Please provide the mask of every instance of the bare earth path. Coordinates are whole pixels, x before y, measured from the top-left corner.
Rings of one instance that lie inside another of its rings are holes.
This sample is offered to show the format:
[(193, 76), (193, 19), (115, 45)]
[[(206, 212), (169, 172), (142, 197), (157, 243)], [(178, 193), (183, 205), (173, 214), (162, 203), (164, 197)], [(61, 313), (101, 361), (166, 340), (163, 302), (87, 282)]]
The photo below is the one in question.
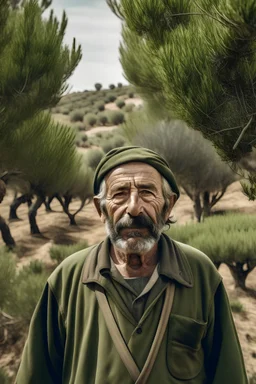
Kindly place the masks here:
[[(102, 240), (105, 236), (105, 231), (104, 227), (100, 221), (92, 204), (87, 205), (77, 217), (77, 227), (70, 226), (68, 218), (62, 211), (58, 202), (54, 199), (51, 206), (54, 212), (50, 213), (46, 213), (44, 207), (38, 210), (37, 221), (43, 236), (31, 236), (29, 232), (29, 228), (27, 216), (27, 208), (25, 205), (20, 207), (18, 211), (18, 216), (23, 220), (11, 222), (10, 226), (12, 234), (15, 239), (18, 246), (17, 260), (20, 265), (24, 265), (33, 259), (39, 259), (46, 263), (51, 263), (49, 255), (49, 249), (53, 243), (68, 244), (84, 239), (88, 241), (89, 245), (94, 244)], [(234, 288), (233, 280), (227, 267), (223, 265), (220, 269), (230, 299), (240, 301), (245, 309), (245, 314), (234, 314), (234, 318), (238, 331), (245, 359), (247, 370), (249, 374), (256, 373), (256, 300), (250, 298), (243, 292)], [(217, 210), (233, 210), (250, 214), (256, 214), (256, 202), (251, 202), (242, 194), (239, 182), (233, 184), (229, 188), (227, 193), (221, 200), (216, 207)], [(189, 221), (193, 220), (193, 214), (192, 203), (186, 195), (182, 194), (181, 197), (174, 210), (174, 214), (178, 224), (184, 224)], [(9, 205), (12, 199), (12, 194), (8, 193), (0, 207), (0, 213), (6, 220), (8, 217)], [(256, 290), (256, 269), (249, 276), (247, 280), (247, 285)], [(0, 366), (8, 364), (8, 356), (2, 356), (0, 359)], [(72, 204), (72, 209), (76, 209), (79, 204), (78, 200)], [(1, 238), (0, 245), (3, 245)]]

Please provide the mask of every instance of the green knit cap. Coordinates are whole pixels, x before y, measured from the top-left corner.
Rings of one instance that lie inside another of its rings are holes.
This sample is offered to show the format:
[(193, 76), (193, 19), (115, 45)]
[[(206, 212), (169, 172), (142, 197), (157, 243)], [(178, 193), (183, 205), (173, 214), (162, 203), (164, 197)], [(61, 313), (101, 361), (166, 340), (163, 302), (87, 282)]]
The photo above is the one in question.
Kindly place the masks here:
[(108, 152), (101, 160), (96, 169), (94, 177), (94, 193), (96, 196), (99, 192), (100, 185), (105, 176), (114, 168), (122, 164), (132, 162), (142, 162), (147, 164), (155, 168), (168, 182), (173, 192), (177, 195), (178, 200), (180, 193), (175, 179), (173, 174), (164, 158), (155, 152), (146, 148), (135, 146), (127, 146), (115, 148)]

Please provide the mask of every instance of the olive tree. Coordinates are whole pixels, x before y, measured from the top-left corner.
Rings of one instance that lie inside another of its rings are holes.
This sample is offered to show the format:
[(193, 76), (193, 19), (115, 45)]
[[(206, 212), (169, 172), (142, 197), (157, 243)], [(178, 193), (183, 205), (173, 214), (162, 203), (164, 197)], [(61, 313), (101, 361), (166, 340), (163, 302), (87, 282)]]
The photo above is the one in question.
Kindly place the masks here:
[(200, 231), (198, 228), (198, 224), (190, 223), (183, 226), (174, 225), (169, 229), (169, 234), (173, 239), (190, 245), (201, 250), (213, 261), (217, 268), (223, 263), (227, 265), (231, 273), (234, 280), (235, 286), (241, 288), (255, 298), (256, 296), (256, 290), (246, 286), (246, 280), (248, 276), (256, 267), (256, 257), (255, 252), (256, 240), (255, 235), (256, 215), (251, 215), (238, 213), (208, 218), (204, 223), (200, 224)]
[[(37, 124), (37, 115), (46, 108), (50, 108), (56, 104), (67, 88), (67, 80), (73, 72), (81, 58), (81, 46), (77, 46), (75, 38), (71, 49), (62, 43), (67, 25), (67, 18), (64, 12), (60, 23), (51, 11), (48, 18), (44, 17), (43, 12), (52, 2), (48, 0), (42, 0), (40, 4), (34, 0), (25, 1), (17, 10), (18, 1), (1, 0), (0, 5), (0, 27), (1, 31), (0, 42), (0, 58), (1, 62), (0, 81), (0, 139), (1, 161), (2, 162), (4, 153), (9, 155), (5, 158), (5, 169), (11, 170), (11, 165), (16, 156), (16, 149), (20, 150), (29, 142), (31, 135), (35, 138), (35, 128), (39, 129), (41, 135), (44, 126)], [(41, 146), (37, 146), (39, 152), (43, 146), (44, 138), (42, 138)], [(6, 222), (1, 218), (1, 223), (6, 227)], [(15, 143), (15, 147), (10, 146), (11, 141)], [(26, 129), (26, 136), (21, 132)], [(41, 169), (36, 170), (39, 174)], [(10, 161), (6, 163), (7, 157)], [(20, 163), (18, 167), (23, 168)], [(26, 157), (27, 161), (31, 160)]]
[(222, 161), (216, 151), (208, 140), (204, 139), (200, 132), (197, 132), (187, 127), (185, 123), (176, 120), (158, 122), (152, 124), (147, 117), (143, 117), (143, 113), (140, 111), (133, 114), (136, 116), (126, 123), (124, 129), (128, 134), (133, 144), (144, 146), (157, 152), (165, 158), (176, 177), (179, 184), (193, 202), (195, 216), (197, 221), (201, 221), (202, 216), (210, 216), (212, 207), (218, 202), (225, 193), (229, 185), (236, 180), (236, 176), (227, 164)]
[(4, 145), (1, 151), (2, 155), (2, 162), (6, 170), (13, 169), (19, 170), (21, 177), (29, 183), (30, 189), (30, 194), (34, 195), (36, 198), (29, 208), (29, 217), (31, 232), (33, 234), (41, 233), (36, 223), (36, 215), (37, 211), (44, 202), (47, 195), (55, 193), (63, 193), (70, 188), (75, 179), (75, 175), (81, 164), (81, 157), (78, 153), (75, 144), (75, 133), (72, 128), (53, 122), (48, 114), (42, 113), (35, 118), (25, 122), (23, 127), (15, 132), (4, 141)]
[(95, 89), (98, 91), (100, 91), (102, 87), (102, 84), (100, 83), (95, 83)]

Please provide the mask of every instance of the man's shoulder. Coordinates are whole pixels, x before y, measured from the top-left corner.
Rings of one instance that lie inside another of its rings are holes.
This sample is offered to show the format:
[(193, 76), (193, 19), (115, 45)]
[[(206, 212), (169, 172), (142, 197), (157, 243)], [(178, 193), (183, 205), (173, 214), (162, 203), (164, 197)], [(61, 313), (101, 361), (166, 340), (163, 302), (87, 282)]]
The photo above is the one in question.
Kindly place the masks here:
[(209, 257), (204, 253), (198, 249), (191, 246), (187, 244), (176, 241), (173, 240), (173, 241), (183, 252), (191, 261), (191, 262), (207, 264), (208, 265), (213, 265), (213, 264)]
[(177, 241), (173, 241), (176, 245), (183, 253), (185, 255), (188, 262), (193, 272), (194, 276), (197, 275), (202, 277), (202, 275), (211, 276), (218, 281), (220, 281), (221, 277), (217, 269), (213, 263), (207, 255), (201, 251), (187, 244), (182, 243)]
[(100, 243), (91, 246), (87, 248), (81, 250), (69, 256), (63, 261), (62, 261), (49, 277), (48, 281), (51, 286), (56, 284), (58, 280), (67, 281), (71, 279), (74, 281), (75, 278), (80, 279), (83, 268), (85, 261), (96, 248), (99, 247)]

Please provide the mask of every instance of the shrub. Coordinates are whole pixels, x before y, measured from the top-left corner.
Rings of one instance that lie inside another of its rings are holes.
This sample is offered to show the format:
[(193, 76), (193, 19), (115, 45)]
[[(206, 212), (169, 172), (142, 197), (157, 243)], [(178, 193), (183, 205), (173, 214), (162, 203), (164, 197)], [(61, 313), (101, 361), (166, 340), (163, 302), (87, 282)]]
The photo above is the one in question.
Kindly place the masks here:
[(95, 114), (89, 113), (84, 117), (84, 121), (87, 126), (94, 126), (97, 121), (97, 118)]
[(114, 137), (108, 140), (103, 141), (101, 145), (104, 152), (106, 153), (113, 149), (114, 148), (123, 146), (125, 143), (125, 139), (121, 136), (114, 136)]
[(61, 109), (60, 106), (56, 106), (52, 111), (52, 112), (58, 114), (56, 113), (61, 113)]
[(0, 308), (3, 308), (12, 295), (13, 291), (14, 282), (16, 273), (16, 268), (15, 261), (13, 255), (9, 252), (3, 247), (1, 247), (0, 250), (0, 293), (1, 291), (0, 298)]
[(73, 112), (70, 116), (70, 121), (73, 122), (82, 122), (84, 117), (84, 113), (81, 111), (77, 110)]
[(115, 135), (112, 140), (114, 141), (115, 147), (120, 147), (124, 145), (125, 143), (125, 139), (124, 137), (119, 135)]
[(93, 96), (88, 96), (86, 100), (88, 104), (88, 105), (92, 105), (96, 102), (98, 101), (98, 96), (95, 96), (91, 95)]
[(85, 142), (88, 140), (88, 136), (85, 134), (84, 133), (81, 137), (81, 139), (84, 143)]
[(135, 106), (133, 103), (129, 103), (127, 104), (123, 107), (123, 111), (127, 113), (132, 112), (132, 111)]
[(69, 113), (73, 111), (75, 107), (75, 105), (73, 102), (69, 104), (66, 104), (65, 106), (69, 111)]
[(231, 300), (230, 305), (232, 312), (236, 313), (240, 313), (245, 311), (244, 310), (242, 303), (238, 301), (232, 301)]
[(104, 152), (102, 150), (98, 149), (90, 149), (86, 154), (87, 162), (89, 166), (93, 169), (96, 169), (97, 166), (104, 155)]
[(120, 82), (117, 84), (118, 88), (122, 88), (123, 86), (124, 85)]
[(97, 118), (97, 122), (99, 125), (103, 125), (104, 126), (108, 123), (109, 123), (108, 117), (106, 113), (101, 113), (99, 114), (98, 114)]
[(84, 115), (85, 115), (89, 113), (91, 113), (91, 107), (89, 108), (84, 108), (83, 111)]
[(91, 145), (87, 142), (82, 142), (80, 146), (83, 148), (89, 148), (90, 146)]
[(43, 262), (40, 260), (31, 260), (28, 266), (23, 267), (25, 271), (27, 268), (28, 273), (41, 274), (45, 270), (45, 266)]
[(105, 139), (112, 139), (114, 136), (112, 132), (107, 132), (105, 136)]
[(79, 251), (88, 247), (88, 243), (86, 240), (70, 245), (53, 245), (50, 249), (50, 256), (52, 260), (56, 261), (57, 264), (59, 264), (66, 258), (74, 253)]
[(110, 84), (109, 86), (109, 90), (110, 89), (112, 90), (116, 88), (114, 84)]
[(116, 147), (114, 141), (110, 140), (105, 140), (107, 141), (103, 141), (101, 144), (101, 146), (104, 152), (107, 153), (111, 150)]
[(86, 129), (85, 125), (83, 123), (79, 123), (75, 125), (74, 125), (77, 131), (82, 132), (80, 131), (85, 131)]
[(134, 97), (134, 93), (133, 92), (129, 92), (128, 95), (129, 98), (133, 98)]
[(99, 102), (96, 103), (95, 106), (99, 111), (104, 111), (105, 110), (105, 106), (104, 102), (99, 101)]
[(110, 111), (109, 114), (109, 118), (110, 124), (114, 125), (118, 125), (123, 123), (124, 121), (124, 113), (120, 111)]
[(0, 367), (0, 383), (3, 384), (8, 384), (10, 383), (10, 379), (9, 377), (3, 368)]
[(117, 97), (113, 94), (110, 94), (108, 97), (108, 102), (114, 102), (115, 101)]
[(23, 268), (19, 273), (15, 280), (14, 295), (14, 299), (9, 303), (8, 308), (8, 313), (23, 320), (25, 323), (29, 324), (30, 320), (40, 296), (41, 296), (44, 287), (47, 279), (48, 275), (45, 273), (36, 274), (27, 268)]
[(121, 109), (122, 108), (125, 106), (125, 102), (122, 100), (118, 100), (116, 103), (117, 107)]
[(198, 224), (193, 223), (182, 226), (172, 226), (168, 234), (175, 240), (186, 243), (194, 247), (199, 249), (203, 252), (218, 266), (223, 262), (228, 266), (235, 281), (235, 286), (248, 291), (245, 285), (245, 281), (248, 275), (256, 267), (256, 239), (255, 235), (256, 221), (256, 216), (252, 215), (238, 214), (230, 214), (228, 215), (211, 217), (207, 219), (202, 223)]
[(69, 115), (70, 111), (69, 109), (65, 108), (63, 108), (61, 113), (65, 115)]

